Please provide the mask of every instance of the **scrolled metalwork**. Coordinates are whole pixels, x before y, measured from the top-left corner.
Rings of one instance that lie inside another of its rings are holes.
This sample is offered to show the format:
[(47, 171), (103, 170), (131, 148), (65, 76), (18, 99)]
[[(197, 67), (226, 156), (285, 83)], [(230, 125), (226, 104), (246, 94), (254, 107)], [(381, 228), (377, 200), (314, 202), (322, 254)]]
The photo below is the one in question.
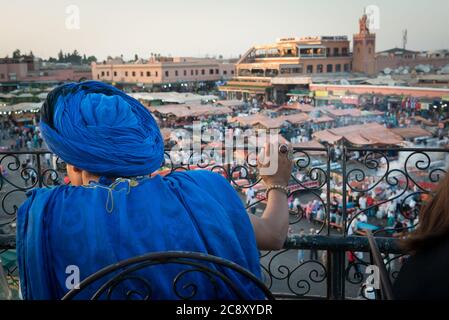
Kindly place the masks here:
[[(108, 299), (128, 298), (131, 295), (137, 295), (146, 299), (152, 299), (152, 292), (157, 289), (146, 279), (138, 275), (138, 272), (150, 267), (171, 264), (185, 266), (186, 268), (178, 273), (174, 278), (172, 284), (173, 291), (177, 297), (183, 300), (195, 299), (199, 290), (198, 284), (190, 282), (182, 286), (183, 290), (187, 289), (191, 290), (189, 294), (184, 294), (179, 291), (178, 285), (187, 274), (194, 272), (198, 272), (204, 275), (210, 280), (212, 285), (215, 287), (219, 281), (225, 284), (233, 293), (237, 299), (248, 299), (246, 292), (242, 292), (222, 270), (227, 269), (243, 277), (251, 283), (269, 300), (274, 299), (273, 295), (257, 277), (245, 269), (234, 263), (224, 259), (209, 255), (193, 252), (162, 252), (160, 253), (152, 253), (137, 257), (128, 259), (107, 267), (89, 276), (79, 284), (79, 289), (71, 289), (63, 298), (63, 300), (69, 300), (77, 297), (80, 293), (94, 285), (103, 282), (90, 298), (94, 300), (103, 298)], [(126, 281), (135, 280), (143, 283), (147, 291), (141, 292), (126, 290)], [(216, 299), (220, 298), (218, 290), (214, 290), (213, 294), (217, 294)], [(207, 292), (208, 297), (214, 299), (212, 292)], [(116, 292), (116, 288), (122, 288), (121, 294)]]
[[(324, 294), (325, 288), (325, 283), (327, 276), (327, 271), (326, 267), (320, 260), (306, 259), (304, 250), (300, 249), (293, 249), (290, 248), (275, 252), (266, 252), (261, 257), (261, 261), (262, 267), (266, 276), (264, 280), (269, 289), (279, 294), (293, 298), (299, 298), (306, 297), (311, 294), (313, 289), (315, 295), (319, 295), (317, 292)], [(298, 261), (298, 250), (302, 250), (304, 257), (304, 261)], [(321, 288), (313, 287), (320, 284)], [(290, 261), (293, 253), (294, 260)]]
[[(362, 189), (354, 187), (348, 182), (348, 186), (352, 191), (357, 192), (366, 192), (370, 191), (376, 187), (388, 174), (390, 166), (390, 162), (387, 156), (383, 152), (377, 151), (373, 151), (365, 154), (361, 159), (357, 159), (358, 162), (364, 165), (367, 169), (372, 170), (378, 170), (381, 165), (381, 161), (377, 160), (380, 158), (385, 159), (386, 167), (385, 173), (373, 183), (369, 184), (369, 187), (365, 189)], [(346, 173), (344, 175), (347, 181), (349, 182), (354, 180), (360, 183), (365, 181), (367, 177), (365, 170), (359, 168), (355, 168), (350, 170)], [(375, 155), (379, 155), (376, 159)]]
[[(376, 228), (373, 232), (385, 257), (385, 264), (392, 279), (396, 277), (406, 256), (397, 247), (398, 238), (415, 229), (419, 223), (419, 213), (424, 204), (424, 196), (431, 195), (447, 170), (444, 166), (449, 149), (381, 148), (349, 148), (344, 148), (341, 160), (330, 161), (330, 148), (294, 148), (294, 168), (289, 185), (292, 190), (291, 201), (298, 197), (300, 206), (290, 206), (290, 237), (281, 251), (261, 253), (261, 268), (265, 286), (277, 295), (289, 298), (331, 297), (327, 294), (332, 291), (332, 297), (355, 297), (372, 296), (372, 292), (365, 292), (365, 267), (371, 263), (364, 254), (364, 258), (348, 263), (345, 257), (341, 263), (329, 264), (321, 253), (326, 250), (329, 255), (351, 251), (358, 252), (370, 252), (364, 240), (363, 229), (356, 230), (360, 237), (353, 237), (348, 234), (349, 227), (365, 214), (368, 219), (367, 223)], [(3, 233), (14, 233), (13, 225), (18, 208), (25, 198), (28, 191), (35, 187), (49, 187), (60, 184), (65, 165), (60, 159), (55, 158), (49, 166), (45, 151), (31, 152), (0, 152), (0, 165), (3, 169), (0, 173), (0, 249), (13, 248), (12, 242), (5, 243)], [(255, 155), (247, 151), (239, 151), (239, 161), (217, 161), (220, 151), (210, 152), (206, 150), (195, 153), (182, 153), (165, 152), (165, 162), (161, 174), (169, 174), (173, 172), (203, 169), (220, 174), (244, 197), (244, 192), (252, 187), (259, 193), (256, 201), (246, 206), (249, 211), (254, 207), (262, 210), (266, 204), (263, 194), (264, 189), (256, 166)], [(122, 274), (116, 282), (111, 281), (102, 293), (102, 297), (113, 296), (119, 292), (125, 299), (151, 299), (154, 295), (150, 283), (145, 283), (148, 279), (140, 278), (137, 271)], [(185, 280), (193, 273), (200, 273), (211, 279), (212, 286), (221, 276), (208, 274), (198, 265), (189, 264), (174, 282), (179, 298), (193, 298), (203, 289)], [(331, 218), (330, 200), (337, 192), (341, 193), (340, 212), (343, 218), (341, 230)], [(354, 208), (349, 207), (348, 195), (376, 195), (375, 203), (360, 209), (357, 202)], [(125, 281), (140, 282), (142, 290), (138, 292), (123, 290)], [(331, 285), (338, 276), (346, 285), (342, 292)], [(319, 216), (309, 206), (313, 201), (321, 210)], [(320, 253), (319, 258), (308, 256), (311, 251)], [(357, 151), (362, 156), (350, 158), (350, 154)], [(31, 160), (26, 168), (21, 165), (27, 159)], [(7, 273), (17, 274), (17, 270), (13, 267)], [(303, 255), (303, 260), (298, 257), (299, 250)], [(344, 187), (339, 192), (338, 182)], [(306, 237), (297, 237), (304, 232)], [(342, 194), (345, 189), (349, 194)]]
[[(431, 195), (447, 168), (435, 167), (435, 165), (442, 165), (433, 159), (439, 155), (445, 157), (449, 153), (448, 149), (415, 149), (405, 148), (379, 149), (348, 148), (347, 152), (355, 151), (360, 152), (365, 152), (364, 156), (356, 160), (356, 163), (346, 170), (343, 176), (344, 182), (349, 190), (362, 196), (368, 196), (380, 189), (383, 193), (390, 189), (390, 194), (377, 197), (376, 202), (372, 205), (362, 208), (356, 208), (356, 212), (348, 218), (344, 233), (347, 234), (352, 224), (364, 214), (376, 212), (382, 209), (386, 210), (385, 215), (389, 217), (385, 221), (391, 225), (383, 224), (381, 220), (377, 222), (379, 229), (372, 231), (376, 235), (413, 231), (419, 223), (419, 213), (422, 206), (422, 195)], [(375, 173), (367, 174), (371, 169), (376, 171), (382, 167), (382, 174)], [(387, 156), (388, 152), (397, 154), (397, 159)], [(345, 157), (346, 167), (352, 164)], [(370, 182), (368, 177), (374, 178)]]

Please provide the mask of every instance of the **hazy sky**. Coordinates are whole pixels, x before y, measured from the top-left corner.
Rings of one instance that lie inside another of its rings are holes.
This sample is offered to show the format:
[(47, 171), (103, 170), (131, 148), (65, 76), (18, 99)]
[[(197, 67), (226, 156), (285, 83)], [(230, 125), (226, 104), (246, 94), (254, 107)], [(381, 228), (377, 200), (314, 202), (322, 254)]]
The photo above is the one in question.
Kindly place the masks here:
[[(367, 5), (377, 5), (380, 10), (380, 28), (377, 32), (377, 51), (401, 45), (402, 30), (407, 28), (409, 37), (408, 48), (417, 50), (449, 48), (449, 30), (447, 23), (449, 0), (429, 0), (423, 1), (403, 0), (218, 0), (36, 0), (0, 0), (0, 56), (5, 56), (17, 48), (27, 52), (31, 50), (39, 57), (55, 56), (59, 50), (70, 51), (76, 50), (103, 59), (108, 55), (116, 56), (122, 54), (128, 59), (136, 53), (142, 57), (148, 57), (152, 51), (163, 55), (186, 56), (222, 55), (226, 57), (242, 55), (251, 45), (271, 43), (280, 37), (327, 35), (353, 35), (358, 29), (358, 19)], [(66, 7), (73, 4), (79, 8), (80, 29), (66, 29)]]

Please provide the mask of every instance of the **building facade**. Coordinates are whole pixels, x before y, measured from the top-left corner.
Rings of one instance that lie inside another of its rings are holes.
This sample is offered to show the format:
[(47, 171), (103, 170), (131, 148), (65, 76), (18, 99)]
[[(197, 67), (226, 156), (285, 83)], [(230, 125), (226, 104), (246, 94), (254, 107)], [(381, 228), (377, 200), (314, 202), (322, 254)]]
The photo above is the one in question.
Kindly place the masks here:
[(426, 52), (413, 51), (400, 48), (394, 48), (392, 49), (376, 53), (375, 59), (376, 71), (377, 73), (382, 71), (387, 68), (392, 69), (396, 69), (402, 67), (406, 67), (413, 68), (419, 65), (428, 65), (434, 68), (440, 68), (449, 65), (449, 50), (442, 50)]
[(346, 36), (332, 36), (291, 38), (279, 39), (275, 44), (251, 47), (236, 64), (236, 76), (225, 85), (220, 87), (221, 91), (226, 93), (230, 99), (256, 99), (260, 101), (273, 101), (279, 103), (285, 102), (291, 92), (303, 92), (305, 96), (311, 83), (336, 83), (340, 81), (358, 81), (357, 78), (375, 76), (386, 68), (413, 67), (420, 65), (428, 65), (438, 68), (449, 64), (449, 51), (443, 50), (432, 52), (417, 52), (406, 50), (393, 49), (376, 53), (376, 34), (369, 31), (367, 15), (363, 15), (359, 20), (359, 32), (353, 35), (352, 53), (350, 49), (350, 42)]
[(274, 44), (269, 45), (252, 47), (238, 62), (236, 68), (238, 77), (262, 77), (270, 78), (280, 76), (290, 76), (319, 73), (350, 72), (351, 68), (350, 44), (346, 36), (337, 36), (335, 37), (322, 37), (290, 38), (280, 39)]
[(0, 59), (0, 88), (15, 88), (19, 84), (23, 85), (32, 84), (56, 84), (62, 82), (72, 81), (77, 82), (83, 80), (91, 79), (91, 74), (89, 66), (76, 66), (69, 64), (42, 63), (40, 60), (33, 57), (24, 56), (19, 58), (8, 58)]
[(226, 92), (230, 99), (245, 99), (252, 97), (262, 101), (268, 100), (281, 102), (289, 90), (305, 87), (312, 82), (312, 76), (336, 76), (350, 73), (352, 69), (352, 57), (350, 51), (350, 42), (346, 36), (323, 36), (319, 37), (289, 38), (280, 39), (274, 44), (252, 47), (241, 57), (236, 66), (237, 76), (219, 89)]
[(203, 59), (178, 57), (176, 58), (153, 58), (145, 62), (134, 63), (114, 62), (110, 61), (102, 64), (92, 63), (92, 79), (118, 84), (169, 84), (183, 82), (202, 82), (227, 80), (235, 76), (235, 64), (214, 59)]

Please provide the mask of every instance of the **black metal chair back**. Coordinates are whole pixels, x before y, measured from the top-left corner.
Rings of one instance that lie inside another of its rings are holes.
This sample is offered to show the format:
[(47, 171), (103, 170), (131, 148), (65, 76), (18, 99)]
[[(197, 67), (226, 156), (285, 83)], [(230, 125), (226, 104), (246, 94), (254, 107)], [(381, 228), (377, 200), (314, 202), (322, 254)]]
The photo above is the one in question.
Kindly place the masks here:
[(378, 267), (380, 279), (381, 291), (382, 298), (385, 300), (394, 300), (392, 285), (389, 275), (384, 263), (382, 256), (375, 240), (371, 232), (372, 231), (367, 231), (367, 235), (374, 264)]
[[(264, 294), (265, 299), (274, 300), (274, 298), (270, 291), (260, 279), (250, 272), (242, 267), (228, 260), (214, 256), (195, 252), (156, 252), (128, 259), (106, 267), (85, 278), (76, 289), (71, 289), (61, 300), (70, 300), (76, 298), (80, 293), (96, 284), (100, 284), (98, 289), (88, 298), (92, 300), (105, 299), (116, 299), (114, 292), (117, 287), (125, 281), (132, 280), (140, 280), (146, 287), (145, 293), (130, 291), (117, 299), (132, 299), (135, 295), (145, 300), (152, 300), (152, 292), (158, 288), (153, 288), (148, 279), (141, 279), (142, 276), (135, 273), (146, 268), (158, 265), (176, 264), (187, 267), (181, 271), (174, 277), (172, 286), (174, 294), (180, 299), (186, 300), (195, 299), (198, 289), (196, 285), (192, 283), (183, 286), (191, 288), (191, 294), (187, 295), (180, 294), (176, 289), (178, 281), (186, 274), (190, 272), (200, 272), (208, 277), (212, 284), (216, 285), (218, 280), (226, 285), (235, 296), (236, 299), (249, 300), (248, 294), (239, 289), (235, 283), (222, 271), (228, 269), (245, 278)], [(210, 296), (211, 300), (218, 297)]]

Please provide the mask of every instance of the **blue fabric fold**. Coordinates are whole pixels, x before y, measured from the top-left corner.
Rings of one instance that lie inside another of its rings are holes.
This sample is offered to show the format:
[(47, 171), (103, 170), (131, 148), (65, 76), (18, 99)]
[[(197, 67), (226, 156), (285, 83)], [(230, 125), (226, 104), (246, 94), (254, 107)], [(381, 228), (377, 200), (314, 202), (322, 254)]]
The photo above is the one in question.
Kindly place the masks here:
[[(25, 299), (60, 299), (68, 290), (65, 285), (67, 277), (66, 269), (70, 264), (79, 267), (81, 280), (104, 267), (122, 260), (152, 252), (171, 251), (190, 251), (210, 254), (230, 260), (245, 268), (260, 278), (261, 272), (254, 233), (247, 214), (237, 193), (224, 178), (217, 174), (201, 170), (188, 172), (177, 172), (165, 177), (158, 176), (138, 180), (138, 186), (132, 186), (126, 181), (122, 181), (112, 188), (102, 180), (84, 187), (60, 186), (49, 189), (35, 189), (30, 193), (27, 201), (19, 208), (17, 226), (17, 250), (22, 294)], [(191, 294), (189, 287), (182, 289), (183, 285), (193, 283), (199, 287), (194, 299), (236, 299), (235, 294), (221, 281), (217, 282), (218, 288), (214, 287), (209, 279), (202, 273), (187, 273), (179, 282), (177, 288), (178, 296), (173, 288), (173, 282), (177, 274), (187, 267), (178, 265), (163, 265), (141, 270), (138, 274), (148, 280), (153, 290), (151, 299), (178, 299)], [(263, 294), (249, 280), (226, 268), (220, 268), (249, 299), (263, 299)], [(125, 298), (124, 291), (146, 292), (139, 281), (126, 281), (117, 289), (115, 298)], [(79, 300), (89, 298), (105, 279), (78, 295)]]

